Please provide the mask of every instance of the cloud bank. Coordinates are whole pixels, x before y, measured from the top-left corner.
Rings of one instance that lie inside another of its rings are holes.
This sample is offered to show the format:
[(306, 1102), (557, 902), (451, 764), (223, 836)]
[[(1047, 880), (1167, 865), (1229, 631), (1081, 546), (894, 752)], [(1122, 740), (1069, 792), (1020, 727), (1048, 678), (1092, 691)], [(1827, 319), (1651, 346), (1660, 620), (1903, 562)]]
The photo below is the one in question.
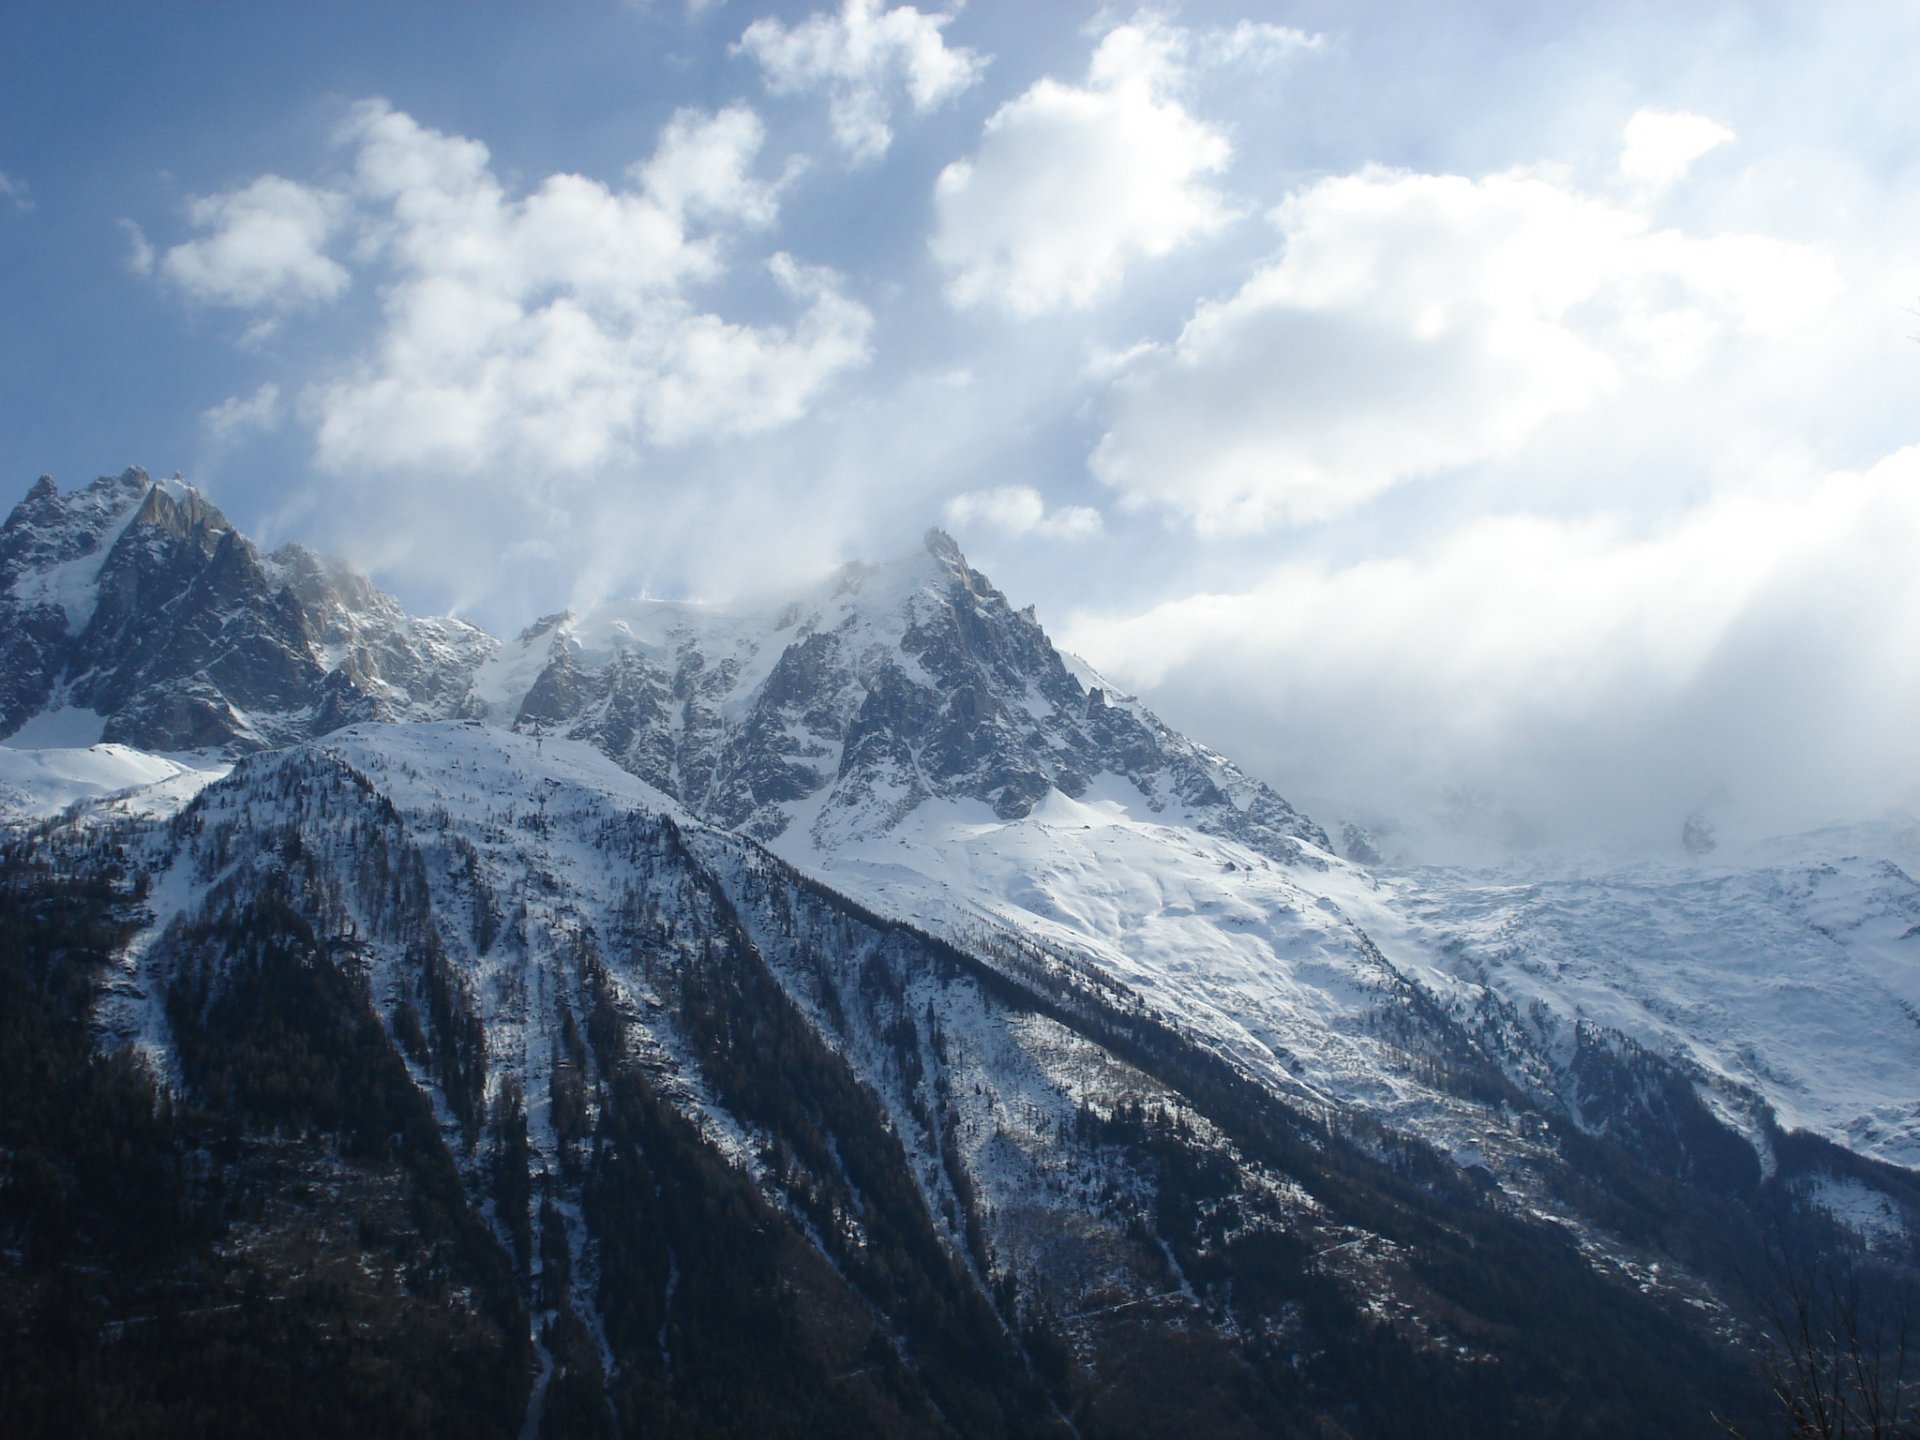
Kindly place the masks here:
[(1225, 133), (1190, 114), (1178, 94), (1186, 76), (1187, 32), (1149, 20), (1117, 26), (1098, 43), (1082, 86), (1045, 78), (989, 117), (976, 155), (945, 167), (936, 185), (932, 255), (947, 274), (947, 294), (955, 306), (994, 305), (1021, 316), (1090, 305), (1114, 288), (1132, 262), (1161, 256), (1223, 227), (1233, 209), (1207, 178), (1224, 169), (1232, 151)]
[(313, 390), (319, 463), (329, 470), (430, 468), (470, 474), (505, 466), (538, 473), (578, 472), (633, 457), (633, 442), (671, 444), (773, 428), (794, 419), (837, 376), (866, 362), (869, 314), (841, 292), (837, 277), (777, 253), (768, 263), (771, 275), (800, 314), (789, 326), (739, 324), (695, 306), (688, 291), (722, 272), (724, 227), (763, 227), (774, 214), (775, 193), (748, 173), (764, 131), (750, 111), (676, 115), (651, 158), (634, 167), (632, 189), (616, 189), (578, 175), (554, 174), (523, 199), (506, 195), (480, 142), (435, 132), (377, 101), (358, 106), (340, 136), (355, 151), (354, 192), (369, 220), (366, 248), (388, 267), (382, 334), (345, 376)]
[(1401, 482), (1511, 454), (1549, 420), (1591, 406), (1636, 373), (1674, 381), (1705, 365), (1718, 345), (1749, 332), (1788, 332), (1818, 320), (1839, 285), (1830, 261), (1808, 248), (1759, 236), (1699, 236), (1653, 228), (1644, 209), (1585, 192), (1549, 174), (1517, 171), (1477, 179), (1371, 168), (1307, 186), (1270, 213), (1284, 248), (1226, 300), (1201, 304), (1171, 344), (1145, 346), (1120, 360), (1109, 427), (1092, 455), (1091, 469), (1134, 507), (1163, 506), (1205, 533), (1240, 532), (1323, 520), (1358, 508)]
[[(701, 293), (736, 271), (735, 246), (775, 224), (787, 175), (762, 175), (763, 122), (747, 107), (678, 111), (620, 185), (561, 172), (516, 195), (496, 173), (484, 142), (430, 128), (380, 99), (353, 105), (334, 137), (349, 168), (324, 184), (265, 175), (231, 192), (194, 199), (186, 216), (196, 233), (145, 266), (191, 301), (268, 316), (337, 305), (361, 281), (377, 294), (377, 312), (331, 375), (300, 386), (293, 403), (312, 434), (314, 465), (390, 522), (383, 533), (436, 532), (406, 548), (406, 561), (429, 575), (534, 526), (570, 530), (589, 483), (649, 487), (650, 455), (769, 432), (803, 417), (839, 380), (868, 363), (872, 317), (833, 271), (776, 251), (753, 263), (788, 318), (733, 319), (701, 303)], [(207, 413), (208, 435), (224, 441), (281, 414), (280, 388), (272, 385)], [(450, 499), (449, 480), (459, 487), (463, 557), (449, 555), (443, 527), (426, 518)]]
[[(1079, 614), (1065, 632), (1069, 645), (1092, 656), (1125, 658), (1126, 678), (1170, 698), (1177, 716), (1268, 773), (1280, 773), (1345, 813), (1385, 827), (1432, 825), (1451, 810), (1456, 828), (1400, 836), (1421, 859), (1479, 859), (1500, 849), (1489, 841), (1672, 843), (1689, 811), (1716, 793), (1757, 830), (1873, 814), (1920, 797), (1920, 589), (1920, 446), (1864, 470), (1810, 477), (1767, 495), (1723, 495), (1651, 529), (1618, 516), (1573, 520), (1515, 513), (1475, 520), (1409, 554), (1349, 564), (1290, 563), (1244, 591), (1194, 594), (1133, 615)], [(1476, 802), (1494, 808), (1497, 830), (1456, 813)]]

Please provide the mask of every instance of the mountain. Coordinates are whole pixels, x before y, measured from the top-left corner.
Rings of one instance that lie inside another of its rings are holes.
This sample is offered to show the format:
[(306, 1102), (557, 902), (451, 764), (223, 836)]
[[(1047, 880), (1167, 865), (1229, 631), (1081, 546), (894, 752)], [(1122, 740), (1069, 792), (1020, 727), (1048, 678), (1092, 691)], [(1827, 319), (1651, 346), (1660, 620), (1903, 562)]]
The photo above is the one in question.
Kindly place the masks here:
[(457, 622), (414, 619), (364, 581), (293, 546), (263, 558), (193, 490), (128, 473), (69, 495), (39, 484), (0, 532), (9, 614), (0, 800), (13, 810), (0, 877), (0, 1095), (0, 1271), (0, 1408), (30, 1433), (350, 1426), (403, 1434), (1710, 1434), (1764, 1402), (1753, 1359), (1772, 1291), (1763, 1256), (1844, 1268), (1875, 1304), (1915, 1266), (1920, 836), (1905, 829), (1808, 837), (1772, 854), (1580, 875), (1364, 871), (1278, 796), (1061, 653), (940, 535), (892, 565), (846, 568), (810, 594), (730, 613), (649, 600), (548, 618), (501, 645)]
[(671, 602), (639, 602), (550, 617), (522, 633), (481, 671), (480, 685), (500, 719), (586, 740), (705, 819), (766, 840), (798, 827), (822, 849), (889, 832), (927, 800), (980, 802), (1000, 821), (1023, 818), (1054, 793), (1079, 798), (1103, 775), (1123, 780), (1153, 814), (1175, 807), (1202, 833), (1230, 836), (1280, 858), (1299, 858), (1303, 844), (1330, 849), (1326, 835), (1262, 783), (1182, 736), (1051, 645), (1031, 611), (1018, 611), (936, 530), (919, 553), (887, 566), (848, 565), (817, 593), (737, 615)]
[(360, 719), (409, 720), (466, 714), (468, 678), (495, 643), (477, 628), (449, 619), (414, 619), (363, 580), (293, 544), (264, 557), (196, 489), (177, 482), (157, 483), (132, 468), (67, 495), (43, 476), (0, 529), (0, 734), (16, 735), (30, 718), (50, 737), (125, 744), (152, 751), (222, 750), (232, 753), (292, 743)]

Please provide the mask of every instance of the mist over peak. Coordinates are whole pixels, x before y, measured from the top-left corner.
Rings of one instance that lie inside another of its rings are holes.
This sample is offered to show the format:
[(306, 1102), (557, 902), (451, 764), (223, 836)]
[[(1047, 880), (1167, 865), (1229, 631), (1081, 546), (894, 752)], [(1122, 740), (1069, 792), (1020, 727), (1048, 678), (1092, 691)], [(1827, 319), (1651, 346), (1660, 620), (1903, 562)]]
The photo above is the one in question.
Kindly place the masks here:
[[(163, 28), (181, 101), (157, 130), (119, 74), (115, 37), (27, 15), (12, 53), (41, 56), (0, 102), (19, 118), (0, 178), (12, 315), (40, 341), (7, 390), (19, 474), (87, 474), (103, 455), (168, 456), (264, 550), (292, 540), (342, 558), (417, 614), (455, 615), (507, 636), (533, 616), (644, 595), (735, 607), (910, 550), (932, 521), (1079, 654), (1286, 793), (1314, 793), (1379, 833), (1476, 835), (1475, 848), (1669, 842), (1704, 796), (1724, 784), (1731, 828), (1782, 828), (1909, 797), (1916, 772), (1912, 480), (1914, 160), (1883, 105), (1912, 71), (1920, 29), (1862, 0), (1797, 10), (1761, 34), (1736, 7), (1542, 9), (1525, 24), (1368, 4), (1253, 21), (1212, 0), (1178, 17), (842, 5), (777, 17), (680, 3), (416, 27), (375, 15), (328, 32), (274, 15), (174, 15)], [(442, 85), (452, 55), (468, 74), (520, 77), (456, 99)], [(74, 147), (101, 126), (125, 140), (112, 158)]]

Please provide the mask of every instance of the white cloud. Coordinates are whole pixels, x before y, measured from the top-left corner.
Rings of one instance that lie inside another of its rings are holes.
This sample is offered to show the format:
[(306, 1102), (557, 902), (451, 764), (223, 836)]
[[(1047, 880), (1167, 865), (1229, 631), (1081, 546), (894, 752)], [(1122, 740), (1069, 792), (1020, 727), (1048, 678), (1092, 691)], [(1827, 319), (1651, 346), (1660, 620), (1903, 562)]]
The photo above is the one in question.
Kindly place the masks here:
[(233, 396), (204, 412), (201, 418), (210, 438), (217, 444), (227, 442), (250, 432), (270, 432), (278, 428), (282, 414), (280, 388), (270, 381), (261, 385), (250, 396)]
[(1736, 138), (1733, 131), (1708, 118), (1687, 112), (1644, 108), (1631, 117), (1624, 131), (1624, 145), (1619, 164), (1620, 175), (1629, 183), (1650, 192), (1662, 191), (1683, 178), (1695, 160), (1709, 151)]
[(900, 94), (917, 113), (927, 113), (977, 83), (988, 61), (970, 49), (947, 47), (940, 32), (955, 18), (952, 14), (926, 14), (909, 5), (883, 10), (879, 0), (846, 0), (839, 15), (817, 12), (791, 29), (772, 16), (756, 20), (743, 33), (735, 51), (751, 56), (760, 65), (768, 90), (783, 95), (825, 91), (835, 140), (856, 159), (871, 160), (885, 153), (892, 140), (891, 119)]
[(772, 224), (778, 213), (780, 185), (760, 181), (751, 170), (765, 138), (764, 124), (751, 109), (736, 105), (712, 115), (690, 109), (678, 110), (660, 137), (654, 156), (630, 169), (638, 186), (670, 213), (692, 219), (762, 228)]
[(23, 212), (32, 210), (35, 205), (30, 190), (26, 183), (0, 172), (0, 202), (4, 202)]
[[(202, 416), (210, 457), (237, 438), (296, 420), (311, 433), (314, 465), (324, 480), (290, 499), (272, 523), (311, 534), (374, 569), (393, 567), (411, 587), (500, 601), (507, 586), (531, 604), (552, 601), (555, 576), (532, 565), (549, 553), (584, 586), (633, 573), (642, 552), (663, 564), (681, 563), (686, 532), (725, 504), (764, 517), (764, 500), (743, 500), (720, 450), (752, 456), (799, 494), (777, 440), (748, 443), (802, 420), (869, 358), (873, 318), (836, 273), (765, 246), (788, 179), (763, 173), (764, 125), (748, 107), (674, 113), (649, 153), (613, 181), (562, 172), (510, 187), (480, 140), (436, 130), (376, 99), (352, 106), (337, 130), (342, 170), (322, 188), (271, 175), (193, 210), (200, 234), (148, 265), (158, 277), (251, 312), (242, 345), (300, 322), (300, 305), (358, 286), (372, 303), (336, 309), (310, 332), (344, 345), (298, 383), (237, 394)], [(524, 565), (508, 574), (496, 559), (511, 548)], [(137, 269), (145, 238), (129, 224)], [(792, 539), (769, 521), (773, 548)]]
[(1472, 793), (1548, 841), (1572, 837), (1672, 841), (1690, 807), (1722, 785), (1759, 826), (1807, 823), (1920, 799), (1920, 571), (1920, 446), (1868, 468), (1774, 485), (1771, 494), (1720, 494), (1660, 525), (1509, 515), (1480, 518), (1405, 553), (1350, 564), (1288, 563), (1244, 591), (1186, 596), (1135, 615), (1077, 616), (1063, 641), (1121, 680), (1153, 688), (1158, 706), (1280, 782), (1338, 798), (1357, 811), (1404, 818), (1445, 791)]
[(145, 276), (152, 274), (156, 261), (156, 252), (139, 225), (130, 219), (122, 218), (117, 222), (129, 239), (129, 250), (126, 262), (127, 268), (134, 274)]
[(791, 326), (733, 324), (692, 305), (685, 287), (721, 275), (727, 227), (765, 227), (777, 213), (777, 188), (753, 179), (752, 164), (765, 136), (757, 117), (741, 107), (706, 116), (683, 110), (665, 127), (654, 155), (631, 170), (636, 188), (620, 191), (579, 175), (554, 174), (523, 199), (512, 199), (494, 174), (484, 144), (432, 130), (377, 101), (358, 106), (341, 133), (355, 153), (355, 190), (367, 220), (371, 260), (384, 260), (393, 275), (384, 292), (384, 329), (375, 346), (342, 376), (311, 391), (319, 462), (332, 471), (387, 468), (566, 475), (631, 457), (634, 446), (760, 431), (794, 420), (841, 373), (865, 363), (870, 317), (827, 273), (775, 256), (773, 278), (799, 308)]
[(867, 362), (871, 315), (839, 291), (837, 275), (823, 268), (802, 266), (786, 254), (776, 254), (767, 266), (784, 293), (807, 306), (794, 326), (785, 328), (733, 325), (709, 314), (691, 317), (679, 329), (642, 407), (651, 436), (661, 443), (680, 443), (710, 434), (748, 434), (775, 428), (799, 418), (834, 377)]
[(1225, 134), (1193, 116), (1174, 94), (1184, 77), (1189, 33), (1150, 19), (1113, 28), (1099, 43), (1081, 87), (1045, 78), (989, 117), (976, 155), (948, 166), (937, 180), (933, 256), (948, 273), (947, 296), (959, 307), (993, 302), (1022, 315), (1089, 305), (1114, 287), (1134, 260), (1164, 255), (1223, 226), (1233, 215), (1224, 198), (1202, 178), (1225, 169), (1231, 149)]
[(349, 272), (325, 252), (348, 212), (347, 198), (332, 191), (306, 186), (276, 175), (263, 175), (240, 190), (194, 199), (187, 210), (191, 224), (205, 235), (170, 248), (159, 260), (159, 272), (201, 301), (245, 308), (326, 303), (349, 288)]
[(946, 522), (957, 530), (991, 529), (1015, 538), (1031, 534), (1054, 539), (1075, 540), (1091, 538), (1103, 530), (1099, 511), (1085, 506), (1058, 507), (1050, 513), (1040, 493), (1028, 486), (1007, 486), (966, 492), (947, 502), (943, 511)]
[(1476, 180), (1373, 168), (1303, 188), (1272, 213), (1285, 247), (1227, 300), (1201, 304), (1172, 345), (1142, 347), (1117, 361), (1110, 422), (1091, 459), (1092, 470), (1134, 506), (1165, 506), (1210, 534), (1321, 520), (1353, 509), (1404, 480), (1511, 454), (1552, 418), (1585, 409), (1637, 376), (1669, 381), (1698, 369), (1725, 337), (1791, 333), (1821, 316), (1840, 285), (1832, 261), (1809, 248), (1746, 234), (1702, 238), (1652, 228), (1642, 208), (1585, 194), (1551, 174), (1514, 171)]
[(1324, 43), (1323, 36), (1291, 27), (1242, 19), (1230, 29), (1218, 28), (1205, 33), (1199, 46), (1199, 58), (1205, 63), (1217, 65), (1244, 65), (1259, 69), (1271, 69), (1289, 62), (1301, 54), (1320, 49)]

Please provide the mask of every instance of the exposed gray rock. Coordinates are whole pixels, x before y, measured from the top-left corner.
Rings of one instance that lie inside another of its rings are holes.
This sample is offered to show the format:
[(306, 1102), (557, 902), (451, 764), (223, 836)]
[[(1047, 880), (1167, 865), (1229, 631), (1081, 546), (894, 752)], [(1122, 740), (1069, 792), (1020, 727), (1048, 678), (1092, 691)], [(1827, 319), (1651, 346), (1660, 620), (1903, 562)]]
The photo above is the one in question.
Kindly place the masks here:
[(1696, 810), (1688, 815), (1682, 827), (1681, 844), (1688, 853), (1697, 856), (1703, 856), (1717, 849), (1715, 826), (1703, 810)]
[(980, 802), (1003, 821), (1026, 817), (1053, 789), (1078, 798), (1105, 775), (1136, 789), (1151, 810), (1289, 859), (1332, 848), (1325, 834), (1266, 787), (1170, 728), (1056, 652), (1031, 610), (1017, 611), (943, 532), (931, 531), (921, 552), (887, 566), (848, 565), (813, 595), (763, 613), (733, 616), (645, 601), (618, 613), (548, 615), (506, 647), (507, 665), (480, 687), (498, 642), (459, 620), (414, 618), (362, 577), (295, 544), (263, 557), (198, 490), (131, 470), (66, 495), (42, 478), (0, 529), (0, 736), (57, 705), (102, 715), (104, 738), (151, 750), (274, 748), (358, 722), (480, 717), (586, 740), (705, 819), (768, 840), (801, 821), (821, 845), (885, 832), (927, 798)]
[(1016, 611), (944, 533), (933, 531), (920, 554), (886, 567), (848, 566), (820, 594), (761, 616), (725, 616), (663, 604), (613, 615), (551, 617), (516, 642), (545, 657), (537, 679), (517, 706), (517, 726), (553, 728), (589, 741), (708, 820), (771, 839), (810, 808), (814, 838), (822, 844), (883, 832), (927, 797), (981, 801), (1003, 821), (1024, 817), (1052, 790), (1079, 797), (1103, 773), (1129, 783), (1158, 811), (1177, 811), (1200, 829), (1241, 839), (1287, 859), (1303, 855), (1299, 841), (1330, 851), (1326, 835), (1270, 790), (1210, 752), (1177, 735), (1137, 703), (1083, 680), (1051, 644), (1031, 610)]
[(199, 492), (177, 481), (156, 485), (143, 471), (130, 470), (66, 495), (43, 476), (0, 531), (0, 734), (11, 734), (35, 713), (61, 704), (103, 716), (103, 738), (151, 750), (252, 750), (282, 745), (361, 720), (452, 718), (472, 714), (471, 675), (496, 644), (481, 631), (454, 620), (416, 620), (360, 577), (295, 545), (266, 558)]
[(1384, 864), (1384, 857), (1372, 832), (1355, 822), (1349, 821), (1342, 826), (1342, 847), (1346, 858), (1357, 864), (1368, 866), (1378, 866)]

